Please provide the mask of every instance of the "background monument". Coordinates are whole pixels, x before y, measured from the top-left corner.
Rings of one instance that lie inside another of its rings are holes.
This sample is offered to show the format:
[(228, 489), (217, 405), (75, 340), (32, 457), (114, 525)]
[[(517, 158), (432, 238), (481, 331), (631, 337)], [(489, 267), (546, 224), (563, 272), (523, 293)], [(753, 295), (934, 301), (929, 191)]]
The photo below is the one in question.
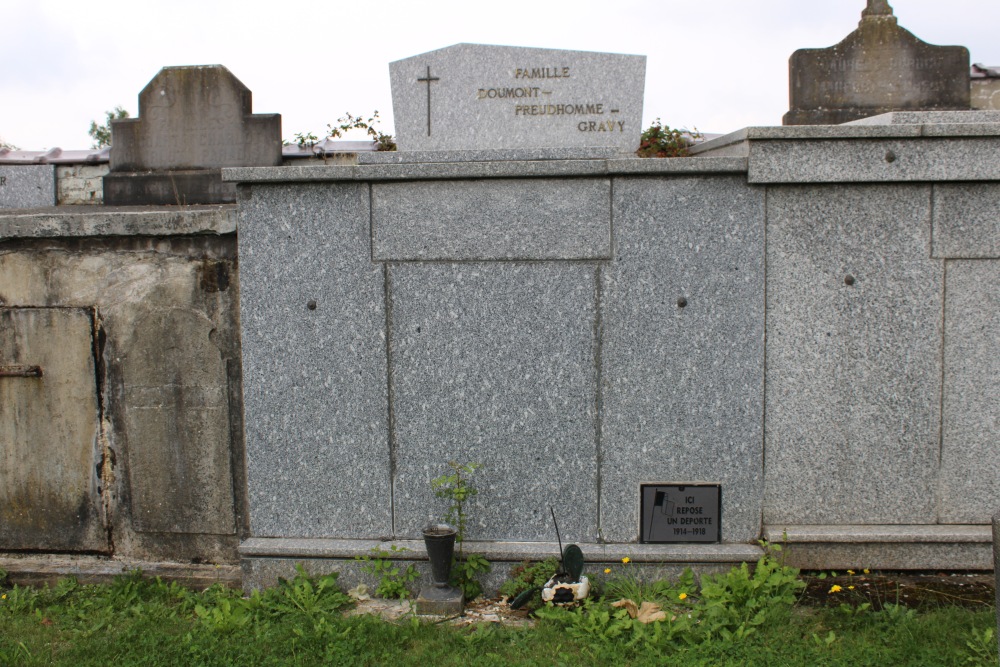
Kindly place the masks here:
[(966, 110), (970, 109), (969, 52), (963, 46), (936, 46), (927, 44), (899, 25), (887, 0), (869, 0), (858, 28), (837, 45), (827, 48), (799, 49), (791, 56), (789, 64), (790, 111), (783, 118), (783, 125), (838, 124), (893, 111), (936, 110)]

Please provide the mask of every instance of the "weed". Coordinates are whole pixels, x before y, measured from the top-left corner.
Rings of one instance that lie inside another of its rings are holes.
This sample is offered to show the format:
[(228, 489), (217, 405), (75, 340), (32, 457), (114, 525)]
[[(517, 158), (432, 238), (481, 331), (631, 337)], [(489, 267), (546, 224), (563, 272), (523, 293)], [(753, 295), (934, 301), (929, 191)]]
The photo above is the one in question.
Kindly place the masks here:
[(703, 136), (696, 130), (674, 129), (662, 124), (658, 117), (642, 134), (640, 140), (640, 146), (636, 153), (640, 157), (687, 157), (690, 153), (690, 147)]
[(92, 121), (88, 133), (94, 141), (92, 148), (101, 148), (110, 146), (112, 141), (111, 121), (129, 118), (129, 112), (119, 105), (112, 110), (106, 112), (106, 122), (102, 125), (98, 125), (96, 121)]
[(521, 593), (529, 589), (543, 586), (559, 568), (559, 560), (553, 556), (540, 562), (534, 563), (526, 560), (512, 569), (511, 574), (512, 578), (504, 582), (499, 589), (499, 593), (512, 599)]
[(480, 465), (476, 463), (459, 464), (453, 460), (448, 464), (453, 472), (443, 475), (432, 480), (435, 496), (448, 500), (449, 504), (444, 521), (457, 529), (456, 541), (459, 547), (459, 554), (453, 559), (450, 585), (461, 588), (466, 599), (473, 599), (481, 593), (481, 586), (475, 577), (490, 572), (491, 564), (482, 555), (471, 555), (466, 559), (463, 547), (466, 523), (465, 503), (473, 496), (477, 495), (478, 491), (468, 478)]
[(991, 627), (987, 627), (980, 632), (972, 627), (965, 636), (966, 656), (965, 662), (977, 665), (996, 665), (998, 661), (998, 644), (995, 629)]
[(405, 599), (409, 597), (410, 593), (407, 586), (421, 577), (414, 564), (408, 564), (403, 570), (389, 559), (394, 555), (408, 549), (391, 544), (390, 551), (385, 551), (377, 547), (372, 549), (372, 555), (357, 556), (356, 560), (363, 562), (361, 570), (377, 578), (375, 594), (380, 597), (390, 599)]

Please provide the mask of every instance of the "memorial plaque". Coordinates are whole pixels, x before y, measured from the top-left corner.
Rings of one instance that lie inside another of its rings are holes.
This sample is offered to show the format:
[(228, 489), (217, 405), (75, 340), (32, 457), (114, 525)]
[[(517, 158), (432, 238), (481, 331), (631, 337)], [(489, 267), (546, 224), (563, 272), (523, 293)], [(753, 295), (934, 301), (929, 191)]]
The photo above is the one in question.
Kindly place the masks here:
[(721, 485), (698, 484), (676, 485), (677, 484), (641, 484), (641, 512), (642, 522), (640, 533), (642, 543), (685, 543), (689, 542), (716, 543), (720, 541), (720, 503)]
[(56, 205), (56, 192), (55, 167), (51, 165), (0, 165), (0, 209), (49, 207)]
[(226, 68), (220, 65), (185, 67), (164, 67), (139, 93), (139, 117), (112, 121), (112, 145), (110, 153), (110, 173), (104, 179), (104, 204), (109, 205), (177, 205), (235, 202), (235, 184), (221, 182), (221, 167), (276, 166), (281, 164), (281, 119), (279, 114), (252, 114), (252, 92)]
[(837, 124), (892, 111), (921, 110), (966, 110), (970, 108), (969, 51), (963, 46), (934, 46), (924, 42), (897, 24), (897, 20), (886, 0), (869, 0), (858, 28), (837, 45), (827, 48), (798, 50), (790, 57), (789, 70), (790, 111), (783, 118), (784, 125)]
[(460, 44), (390, 63), (395, 130), (400, 151), (586, 147), (614, 147), (634, 152), (640, 141), (645, 73), (645, 56), (471, 44)]

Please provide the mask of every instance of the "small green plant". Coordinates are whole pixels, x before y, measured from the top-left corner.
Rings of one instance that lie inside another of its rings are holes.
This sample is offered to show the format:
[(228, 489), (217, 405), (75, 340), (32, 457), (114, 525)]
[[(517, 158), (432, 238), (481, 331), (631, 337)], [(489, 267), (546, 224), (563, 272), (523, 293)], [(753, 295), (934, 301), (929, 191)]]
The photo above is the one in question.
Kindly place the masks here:
[(457, 464), (454, 460), (448, 464), (452, 472), (433, 479), (432, 484), (435, 496), (448, 500), (449, 504), (444, 521), (457, 529), (456, 540), (459, 547), (459, 553), (453, 560), (450, 585), (461, 588), (466, 599), (473, 599), (481, 593), (481, 586), (476, 578), (481, 574), (489, 573), (491, 567), (488, 561), (480, 555), (471, 555), (465, 558), (463, 545), (467, 520), (465, 510), (465, 503), (472, 497), (478, 494), (478, 490), (470, 483), (469, 478), (480, 465), (476, 463)]
[(975, 628), (971, 628), (966, 635), (966, 663), (985, 666), (996, 665), (998, 661), (998, 646), (995, 628), (987, 627), (980, 632)]
[(690, 147), (698, 140), (702, 138), (701, 134), (696, 128), (692, 130), (671, 128), (662, 124), (658, 117), (642, 134), (640, 140), (640, 146), (636, 153), (640, 157), (646, 158), (651, 157), (661, 158), (670, 157), (686, 157), (690, 155)]
[(318, 141), (318, 137), (311, 132), (305, 133), (295, 133), (296, 144), (301, 148), (311, 148)]
[(106, 120), (104, 124), (98, 125), (96, 121), (92, 121), (88, 133), (94, 141), (91, 148), (102, 148), (111, 145), (112, 140), (111, 125), (111, 121), (129, 118), (129, 112), (119, 105), (112, 110), (106, 112)]
[(378, 130), (375, 125), (379, 120), (379, 114), (377, 110), (365, 120), (361, 115), (357, 116), (347, 113), (342, 117), (338, 118), (337, 125), (328, 124), (328, 132), (330, 137), (339, 138), (345, 133), (351, 130), (362, 130), (376, 142), (378, 151), (396, 151), (396, 146), (393, 137)]
[(543, 586), (559, 569), (559, 560), (553, 556), (542, 561), (534, 563), (525, 561), (511, 569), (511, 578), (504, 582), (499, 589), (500, 594), (512, 599), (524, 591), (534, 588)]
[(380, 597), (390, 599), (405, 599), (409, 597), (410, 593), (407, 586), (420, 578), (420, 574), (413, 564), (408, 564), (403, 570), (390, 559), (395, 555), (409, 550), (404, 547), (390, 546), (391, 551), (386, 551), (374, 546), (371, 555), (360, 556), (355, 559), (362, 562), (361, 570), (377, 578), (375, 594)]

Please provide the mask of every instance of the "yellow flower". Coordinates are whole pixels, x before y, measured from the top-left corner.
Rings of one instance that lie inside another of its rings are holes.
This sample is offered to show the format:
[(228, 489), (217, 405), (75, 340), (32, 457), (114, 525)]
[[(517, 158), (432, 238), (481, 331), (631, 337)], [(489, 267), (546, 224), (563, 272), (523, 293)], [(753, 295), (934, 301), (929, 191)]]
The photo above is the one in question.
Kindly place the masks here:
[(870, 572), (870, 570), (866, 568), (866, 569), (863, 570), (864, 575), (865, 574), (869, 574)]
[(610, 574), (611, 572), (611, 568), (605, 568), (604, 571), (605, 574)]
[(624, 557), (621, 560), (623, 564), (627, 564), (632, 561), (631, 560), (628, 556)]
[(829, 593), (830, 594), (836, 593), (841, 591), (843, 590), (841, 586), (835, 584), (830, 588)]
[(848, 569), (847, 572), (850, 575), (854, 575), (856, 571)]
[(849, 586), (848, 587), (849, 590), (853, 590), (856, 588), (852, 585), (851, 585)]
[(7, 595), (6, 594), (2, 594), (4, 595), (0, 596), (0, 599), (7, 599)]
[(688, 597), (686, 593), (680, 593), (678, 597), (679, 597), (680, 600), (684, 600)]

